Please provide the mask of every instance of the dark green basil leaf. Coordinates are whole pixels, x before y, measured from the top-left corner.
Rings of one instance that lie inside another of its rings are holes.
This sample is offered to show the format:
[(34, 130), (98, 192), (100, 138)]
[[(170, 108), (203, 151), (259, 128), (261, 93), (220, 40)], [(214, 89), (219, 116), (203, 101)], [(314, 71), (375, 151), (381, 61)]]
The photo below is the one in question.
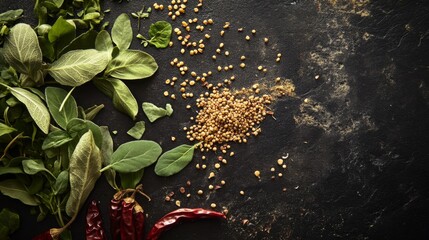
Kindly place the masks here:
[(19, 174), (23, 173), (22, 169), (18, 167), (0, 167), (0, 176), (6, 174)]
[(91, 121), (77, 118), (74, 119), (72, 119), (68, 124), (66, 129), (68, 133), (71, 137), (76, 138), (76, 137), (80, 138), (89, 130), (91, 130), (93, 135), (94, 140), (96, 144), (99, 148), (102, 146), (102, 137), (100, 129), (100, 127)]
[(56, 148), (61, 146), (69, 142), (74, 139), (65, 131), (59, 130), (57, 130), (49, 133), (44, 140), (42, 146), (42, 150), (46, 150), (52, 148)]
[[(100, 129), (102, 136), (102, 140), (103, 138), (101, 149), (100, 148), (102, 155), (102, 165), (105, 166), (109, 165), (113, 151), (113, 140), (110, 134), (109, 130), (107, 126), (101, 126)], [(106, 179), (110, 186), (116, 190), (120, 190), (119, 189), (116, 183), (116, 172), (112, 169), (106, 169), (108, 170), (104, 171), (104, 175)]]
[(59, 83), (63, 85), (70, 86), (78, 86), (83, 84), (89, 81), (105, 69), (109, 61), (110, 57), (106, 52), (101, 52), (94, 49), (86, 49), (82, 50), (76, 50), (70, 51), (61, 56), (57, 61), (53, 62), (47, 70), (50, 75)]
[(33, 175), (43, 171), (48, 173), (53, 177), (55, 178), (49, 170), (45, 168), (43, 161), (41, 160), (35, 159), (37, 160), (29, 159), (27, 160), (23, 160), (22, 163), (23, 169), (26, 174)]
[[(68, 96), (68, 92), (63, 89), (54, 87), (47, 87), (45, 90), (46, 101), (48, 106), (48, 109), (56, 123), (62, 128), (65, 129), (69, 121), (74, 118), (78, 118), (78, 112), (77, 105), (75, 100), (72, 96)], [(62, 104), (63, 104), (63, 108), (59, 111)], [(65, 98), (67, 100), (64, 102)]]
[(82, 34), (75, 38), (66, 46), (60, 51), (59, 55), (62, 55), (68, 52), (73, 50), (84, 49), (91, 49), (95, 48), (95, 41), (97, 36), (97, 32), (95, 30), (91, 29), (86, 32), (82, 33)]
[(60, 16), (53, 25), (48, 34), (48, 40), (52, 43), (54, 43), (55, 48), (55, 52), (56, 52), (58, 56), (62, 49), (66, 47), (76, 36), (76, 26), (71, 24)]
[(155, 173), (160, 176), (170, 176), (175, 174), (179, 172), (189, 164), (192, 160), (194, 152), (195, 145), (188, 145), (184, 144), (179, 146), (164, 153), (160, 157), (155, 167)]
[(152, 76), (157, 70), (158, 66), (154, 58), (150, 55), (148, 53), (137, 50), (128, 50), (124, 51), (120, 51), (118, 55), (110, 61), (105, 72), (105, 75), (124, 80), (133, 80), (145, 78)]
[(134, 126), (130, 129), (127, 132), (127, 134), (136, 139), (141, 139), (141, 138), (145, 131), (145, 122), (143, 121), (138, 121), (140, 122), (136, 122)]
[(39, 36), (38, 38), (39, 42), (39, 45), (41, 49), (43, 57), (44, 57), (50, 60), (51, 62), (55, 60), (55, 51), (54, 44), (53, 44), (47, 39), (43, 36)]
[(23, 11), (24, 13), (23, 9), (18, 9), (14, 10), (10, 10), (2, 13), (0, 13), (0, 24), (8, 24), (13, 22), (17, 20), (22, 17)]
[(4, 50), (3, 55), (8, 64), (14, 68), (19, 72), (31, 76), (36, 72), (41, 69), (42, 65), (42, 53), (39, 45), (37, 35), (29, 24), (19, 23), (14, 26), (8, 36), (4, 44)]
[(15, 179), (9, 179), (0, 182), (0, 190), (3, 194), (12, 198), (20, 200), (22, 202), (27, 205), (34, 206), (38, 206), (39, 202), (36, 198), (36, 197), (28, 193), (28, 192), (25, 186), (19, 181)]
[(54, 184), (52, 187), (53, 191), (55, 195), (63, 194), (67, 189), (69, 185), (69, 174), (68, 170), (63, 170), (65, 171), (60, 172), (60, 174), (58, 175)]
[(131, 44), (133, 36), (133, 35), (130, 18), (129, 17), (126, 13), (123, 13), (117, 17), (113, 25), (111, 32), (113, 41), (120, 50), (125, 50), (129, 48)]
[(68, 216), (72, 217), (76, 215), (81, 208), (94, 187), (97, 180), (101, 174), (100, 172), (101, 166), (101, 154), (99, 149), (95, 144), (92, 132), (88, 130), (80, 139), (70, 159), (69, 168), (70, 176), (70, 195), (66, 204), (66, 212)]
[(121, 80), (112, 78), (106, 79), (98, 79), (94, 80), (94, 83), (98, 89), (111, 98), (112, 98), (113, 104), (115, 108), (131, 117), (133, 121), (138, 113), (138, 104), (132, 93), (126, 85)]
[(95, 105), (84, 110), (85, 118), (83, 119), (88, 120), (93, 120), (96, 116), (104, 107), (104, 105), (102, 104), (98, 105)]
[(135, 189), (136, 187), (140, 182), (142, 178), (144, 173), (144, 169), (142, 169), (136, 172), (126, 173), (119, 173), (121, 185), (123, 189)]
[(1, 136), (12, 133), (13, 132), (17, 131), (16, 129), (5, 124), (1, 123), (0, 124), (0, 136)]
[(165, 21), (159, 21), (150, 25), (149, 33), (149, 37), (150, 37), (149, 43), (157, 48), (166, 48), (168, 45), (170, 41), (172, 32), (172, 28), (171, 24)]
[(162, 151), (162, 149), (159, 144), (153, 141), (143, 140), (136, 141), (132, 141), (122, 144), (118, 148), (113, 154), (109, 165), (102, 169), (103, 171), (112, 168), (116, 171), (125, 173), (130, 172), (135, 172), (152, 164), (157, 160)]

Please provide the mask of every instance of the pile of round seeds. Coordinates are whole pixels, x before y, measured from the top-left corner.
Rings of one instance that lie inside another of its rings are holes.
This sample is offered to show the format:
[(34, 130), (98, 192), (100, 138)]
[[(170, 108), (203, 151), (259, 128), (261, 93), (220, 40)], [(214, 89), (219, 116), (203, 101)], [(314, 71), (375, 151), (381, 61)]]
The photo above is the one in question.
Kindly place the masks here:
[(232, 92), (226, 88), (221, 90), (214, 90), (210, 93), (203, 94), (197, 100), (197, 107), (200, 109), (195, 119), (195, 124), (188, 129), (187, 134), (187, 138), (192, 141), (197, 141), (202, 142), (200, 148), (207, 151), (210, 150), (216, 151), (218, 147), (223, 148), (230, 142), (246, 143), (248, 138), (252, 135), (257, 136), (261, 130), (258, 126), (264, 119), (266, 115), (270, 113), (267, 108), (272, 101), (272, 97), (268, 95), (257, 96), (253, 95), (254, 90), (250, 92), (246, 88), (236, 92)]

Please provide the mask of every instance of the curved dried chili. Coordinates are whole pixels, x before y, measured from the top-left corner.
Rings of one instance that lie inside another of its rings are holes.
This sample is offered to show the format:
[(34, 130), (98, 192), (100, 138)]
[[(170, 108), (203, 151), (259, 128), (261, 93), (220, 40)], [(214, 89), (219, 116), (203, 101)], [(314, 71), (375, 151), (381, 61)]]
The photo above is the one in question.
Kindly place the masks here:
[(99, 209), (97, 201), (93, 200), (89, 205), (86, 217), (86, 239), (89, 240), (106, 240), (104, 230), (102, 226), (102, 220)]
[(135, 238), (138, 240), (144, 239), (143, 238), (144, 230), (144, 226), (145, 218), (143, 208), (136, 202), (135, 206), (134, 207), (134, 218), (135, 234)]
[(133, 211), (135, 203), (135, 200), (132, 198), (125, 198), (122, 202), (121, 222), (120, 229), (121, 235), (121, 239), (131, 240), (135, 240), (135, 233), (134, 226)]
[(154, 240), (158, 239), (161, 234), (166, 230), (178, 224), (187, 220), (203, 219), (212, 218), (219, 218), (226, 219), (226, 216), (222, 213), (214, 211), (204, 209), (200, 208), (181, 208), (167, 214), (157, 221), (150, 231), (146, 239), (149, 240)]
[(113, 198), (110, 203), (110, 208), (109, 212), (110, 218), (110, 229), (111, 235), (113, 240), (120, 240), (121, 230), (121, 222), (122, 200)]

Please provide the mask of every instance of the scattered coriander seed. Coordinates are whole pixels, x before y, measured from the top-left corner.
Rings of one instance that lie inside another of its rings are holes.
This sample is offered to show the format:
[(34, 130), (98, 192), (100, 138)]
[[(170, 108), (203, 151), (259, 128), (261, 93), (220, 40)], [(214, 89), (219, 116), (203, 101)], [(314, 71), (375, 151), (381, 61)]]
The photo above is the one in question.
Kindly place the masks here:
[(258, 66), (257, 68), (259, 71), (263, 70), (263, 66)]
[(191, 196), (191, 194), (189, 193), (185, 196), (188, 198), (192, 197)]
[(229, 51), (225, 51), (224, 55), (225, 53), (225, 56), (229, 56), (230, 52), (229, 54)]
[(246, 64), (244, 63), (240, 63), (240, 67), (243, 68), (245, 68)]
[(167, 202), (171, 200), (171, 197), (167, 196), (165, 197), (165, 201), (167, 201)]
[(254, 29), (252, 29), (251, 32), (252, 34), (256, 34), (256, 30)]
[(263, 68), (262, 72), (263, 71), (265, 73), (268, 71), (267, 68)]
[(179, 190), (179, 192), (183, 194), (184, 192), (185, 194), (185, 190), (186, 191), (184, 187), (180, 187)]
[(216, 169), (219, 169), (221, 167), (219, 163), (216, 163), (215, 166)]
[(169, 92), (168, 91), (164, 91), (164, 93), (163, 93), (166, 98), (169, 94)]
[(171, 137), (171, 141), (174, 141), (172, 142), (176, 141), (176, 137), (172, 136)]
[(220, 54), (221, 53), (221, 49), (217, 48), (216, 51), (216, 53)]
[(254, 175), (258, 178), (260, 178), (260, 172), (261, 171), (257, 170), (255, 172), (254, 170)]
[(173, 21), (176, 19), (176, 15), (172, 15), (171, 18)]
[(284, 161), (283, 159), (279, 158), (277, 161), (277, 164), (280, 165), (278, 166), (283, 165)]
[(278, 173), (278, 177), (282, 177), (284, 175), (282, 173)]
[(286, 169), (287, 167), (286, 163), (285, 165), (284, 163), (282, 166), (283, 169)]
[(244, 61), (246, 58), (243, 54), (240, 58), (241, 61)]
[(196, 164), (195, 168), (196, 166), (196, 169), (200, 169), (200, 164)]
[(220, 43), (219, 46), (219, 48), (223, 48), (224, 47), (224, 43)]
[(245, 39), (248, 41), (250, 40), (250, 36), (246, 35)]
[(264, 43), (268, 43), (269, 41), (269, 39), (265, 37), (264, 39)]
[(181, 206), (181, 201), (180, 200), (176, 200), (175, 203), (176, 206), (179, 207)]
[(214, 60), (216, 60), (217, 56), (216, 58), (216, 55), (213, 55), (212, 58)]
[(194, 8), (194, 12), (197, 13), (199, 12), (199, 9), (198, 8)]
[(224, 66), (224, 70), (227, 71), (229, 70), (229, 67), (228, 66)]
[(214, 20), (213, 22), (213, 19), (209, 19), (207, 20), (208, 24), (213, 24)]
[(191, 109), (191, 105), (187, 104), (189, 105), (186, 105), (186, 109)]
[(198, 22), (198, 18), (193, 18), (192, 21), (193, 23), (197, 23)]
[(184, 54), (185, 53), (185, 49), (183, 48), (180, 50), (181, 54)]
[(213, 190), (214, 188), (214, 186), (212, 185), (210, 185), (208, 186), (209, 190)]
[(214, 172), (210, 172), (208, 178), (209, 179), (213, 178), (214, 176), (215, 178), (215, 173)]
[(227, 164), (227, 160), (225, 159), (223, 159), (222, 162), (223, 164)]
[(229, 156), (231, 156), (231, 157), (235, 155), (235, 153), (234, 152), (230, 152)]
[(207, 157), (203, 155), (201, 158), (203, 160), (207, 159), (205, 158)]
[(220, 183), (222, 184), (220, 185), (225, 185), (227, 183), (223, 180), (222, 179)]
[(280, 62), (281, 60), (282, 59), (278, 57), (277, 59), (276, 57), (276, 62)]
[(211, 36), (208, 34), (206, 34), (204, 35), (206, 39), (210, 39)]
[(276, 171), (275, 170), (275, 168), (273, 167), (269, 170), (272, 172)]
[(220, 31), (220, 36), (222, 36), (223, 37), (225, 33), (225, 31), (223, 30)]
[(239, 193), (241, 194), (239, 195), (245, 195), (245, 193), (242, 189)]
[(281, 58), (282, 56), (281, 52), (280, 54), (279, 52), (277, 55), (278, 58)]
[(174, 43), (171, 41), (169, 43), (169, 47), (172, 47)]
[(198, 195), (202, 195), (203, 194), (203, 190), (198, 190), (197, 193)]
[(205, 164), (203, 164), (202, 167), (202, 169), (206, 169), (207, 165)]
[(222, 67), (220, 66), (218, 66), (217, 69), (219, 72), (222, 71)]
[(211, 205), (211, 208), (216, 208), (216, 204), (215, 203), (211, 203), (210, 207)]

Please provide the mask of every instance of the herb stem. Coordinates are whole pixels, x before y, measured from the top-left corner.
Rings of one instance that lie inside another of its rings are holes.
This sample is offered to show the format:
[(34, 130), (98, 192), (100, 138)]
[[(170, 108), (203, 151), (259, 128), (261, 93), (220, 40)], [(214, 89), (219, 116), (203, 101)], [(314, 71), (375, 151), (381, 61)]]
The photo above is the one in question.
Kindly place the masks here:
[(71, 94), (76, 87), (73, 87), (67, 94), (61, 104), (59, 108), (59, 112), (61, 112), (65, 104), (65, 103), (71, 95)]
[(57, 202), (57, 213), (59, 222), (62, 228), (64, 225), (65, 225), (62, 217), (60, 205), (58, 201)]
[(100, 169), (100, 173), (101, 173), (111, 168), (112, 165), (108, 164), (110, 165), (105, 166), (104, 168)]

